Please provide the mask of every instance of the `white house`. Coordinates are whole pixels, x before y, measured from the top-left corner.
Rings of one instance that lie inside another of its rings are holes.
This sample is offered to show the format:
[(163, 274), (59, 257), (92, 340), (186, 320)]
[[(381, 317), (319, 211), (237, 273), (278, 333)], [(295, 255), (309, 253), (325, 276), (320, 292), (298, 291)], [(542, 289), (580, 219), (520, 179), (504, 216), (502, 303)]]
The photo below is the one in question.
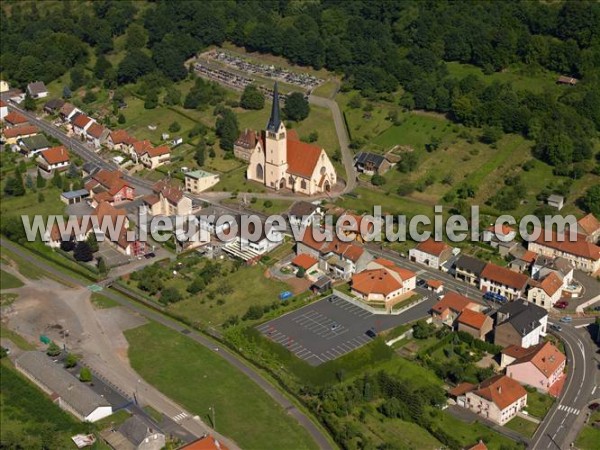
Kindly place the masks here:
[(527, 348), (538, 344), (547, 331), (548, 311), (541, 307), (525, 300), (520, 299), (507, 303), (498, 309), (494, 337), (494, 343), (503, 347), (514, 345)]
[(65, 170), (69, 166), (70, 162), (69, 154), (67, 150), (64, 146), (57, 146), (44, 151), (40, 152), (37, 160), (37, 164), (40, 170), (49, 173), (55, 170)]
[(480, 276), (479, 287), (485, 292), (491, 292), (499, 294), (506, 297), (509, 301), (520, 297), (524, 294), (528, 284), (529, 278), (528, 276), (497, 265), (489, 262), (484, 268)]
[(205, 191), (209, 189), (215, 185), (220, 181), (220, 176), (217, 174), (209, 172), (202, 170), (195, 170), (184, 173), (185, 185), (185, 191), (193, 193), (200, 193)]
[(290, 209), (288, 215), (288, 219), (290, 224), (300, 229), (321, 221), (322, 213), (320, 206), (306, 201), (298, 201), (293, 204)]
[(48, 91), (45, 85), (42, 81), (37, 81), (27, 85), (27, 91), (32, 98), (37, 99), (44, 98), (48, 96)]
[(4, 119), (8, 114), (8, 105), (2, 100), (0, 100), (0, 121), (3, 121)]
[(439, 270), (443, 264), (452, 256), (452, 247), (443, 242), (436, 241), (430, 238), (428, 240), (421, 242), (414, 248), (409, 250), (409, 256), (410, 260)]

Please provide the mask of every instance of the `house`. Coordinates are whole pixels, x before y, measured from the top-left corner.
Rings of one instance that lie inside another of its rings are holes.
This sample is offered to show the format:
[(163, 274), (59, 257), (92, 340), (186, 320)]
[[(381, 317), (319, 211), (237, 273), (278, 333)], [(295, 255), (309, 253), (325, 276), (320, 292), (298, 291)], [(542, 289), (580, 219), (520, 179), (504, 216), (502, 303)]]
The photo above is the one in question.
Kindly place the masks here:
[(197, 194), (205, 191), (209, 189), (215, 185), (220, 181), (220, 176), (217, 174), (209, 172), (202, 170), (195, 170), (184, 173), (185, 191)]
[(526, 348), (536, 345), (540, 342), (540, 338), (546, 335), (548, 316), (547, 310), (537, 305), (535, 305), (525, 300), (520, 299), (505, 304), (498, 309), (496, 319), (496, 323), (494, 335), (494, 343), (503, 347), (514, 345)]
[(86, 132), (86, 140), (93, 145), (95, 149), (99, 149), (109, 136), (110, 131), (99, 123), (94, 122), (94, 123), (90, 125)]
[(122, 450), (160, 450), (165, 447), (166, 441), (165, 435), (161, 432), (150, 422), (146, 419), (136, 414), (130, 417), (115, 430), (106, 431), (102, 436), (112, 448)]
[(38, 154), (42, 151), (49, 149), (51, 144), (46, 137), (42, 133), (37, 135), (23, 138), (18, 141), (21, 150), (26, 156), (30, 158)]
[(0, 100), (0, 122), (4, 121), (5, 118), (8, 114), (8, 104), (6, 103), (2, 100)]
[(23, 102), (25, 98), (25, 93), (19, 89), (17, 88), (11, 88), (6, 91), (5, 92), (3, 98), (7, 98), (11, 101), (15, 103), (19, 104)]
[(554, 258), (535, 254), (535, 258), (531, 268), (531, 277), (535, 280), (541, 280), (551, 273), (555, 273), (563, 281), (563, 288), (569, 285), (573, 280), (574, 269), (572, 263), (568, 260), (562, 257), (558, 257)]
[(136, 139), (131, 136), (124, 130), (116, 130), (110, 132), (106, 139), (106, 144), (108, 148), (115, 150), (119, 150), (124, 152), (130, 154), (133, 145)]
[(439, 270), (443, 264), (452, 256), (452, 247), (441, 241), (436, 241), (431, 238), (422, 242), (421, 242), (414, 248), (409, 250), (409, 256), (410, 260)]
[(93, 119), (86, 115), (82, 113), (78, 113), (73, 117), (72, 122), (73, 129), (74, 133), (78, 136), (85, 136), (87, 131), (92, 124), (96, 122)]
[(356, 241), (362, 243), (366, 242), (369, 235), (374, 235), (381, 232), (382, 219), (379, 217), (375, 217), (368, 215), (358, 215), (347, 212), (344, 212), (339, 218), (337, 223), (340, 231), (344, 234), (345, 237)]
[(60, 198), (63, 203), (70, 205), (80, 203), (88, 198), (89, 198), (90, 194), (88, 190), (84, 189), (77, 190), (69, 191), (62, 193)]
[(497, 375), (484, 381), (478, 385), (469, 385), (467, 382), (450, 391), (451, 395), (457, 394), (457, 404), (499, 425), (504, 425), (517, 415), (523, 408), (527, 406), (527, 391), (516, 381), (504, 375)]
[(453, 328), (456, 320), (462, 312), (468, 309), (475, 311), (480, 311), (480, 305), (473, 300), (452, 291), (449, 291), (432, 307), (431, 312), (433, 323), (446, 325)]
[(594, 274), (600, 270), (600, 246), (588, 241), (586, 235), (577, 234), (576, 239), (572, 242), (567, 235), (558, 235), (552, 231), (550, 240), (545, 240), (544, 235), (545, 233), (543, 229), (537, 239), (528, 243), (528, 249), (538, 254), (553, 257), (562, 257), (570, 261), (575, 268), (585, 272)]
[(515, 250), (511, 252), (511, 256), (514, 258), (508, 263), (508, 267), (512, 270), (522, 273), (529, 272), (537, 256), (534, 252), (527, 250), (520, 246), (518, 246)]
[(380, 175), (384, 174), (394, 165), (387, 160), (385, 156), (367, 152), (359, 152), (354, 158), (354, 167), (356, 168), (357, 172), (364, 173), (371, 176), (376, 174)]
[(492, 263), (487, 263), (482, 272), (480, 278), (479, 288), (485, 292), (491, 292), (499, 294), (511, 300), (521, 297), (525, 292), (529, 280), (528, 276), (497, 265)]
[(470, 256), (464, 255), (460, 255), (455, 262), (454, 267), (454, 277), (467, 283), (474, 286), (479, 286), (481, 274), (486, 266), (486, 262)]
[(291, 262), (292, 265), (299, 269), (304, 269), (305, 273), (309, 273), (318, 269), (318, 260), (312, 256), (307, 254), (298, 254)]
[(140, 141), (136, 141), (131, 144), (130, 151), (130, 156), (136, 163), (140, 162), (142, 156), (148, 149), (153, 148), (152, 143), (148, 140), (144, 140)]
[(501, 359), (501, 368), (506, 367), (506, 375), (522, 384), (533, 387), (542, 392), (547, 393), (550, 389), (563, 375), (564, 370), (566, 366), (566, 358), (564, 354), (550, 342), (546, 341), (527, 348), (516, 346), (510, 346), (502, 350)]
[(54, 223), (51, 229), (45, 231), (42, 239), (45, 244), (51, 248), (60, 248), (62, 241), (70, 241), (79, 242), (87, 239), (93, 230), (93, 224), (89, 221), (84, 222), (82, 217), (70, 217), (65, 223), (65, 233), (61, 234), (61, 230), (59, 228), (57, 223)]
[(70, 158), (67, 149), (61, 145), (62, 146), (53, 147), (40, 153), (37, 159), (37, 165), (40, 170), (48, 174), (55, 170), (64, 170), (70, 165)]
[(29, 120), (27, 120), (29, 119), (18, 112), (14, 111), (10, 111), (4, 118), (6, 125), (12, 127), (20, 125), (27, 124)]
[(542, 307), (548, 310), (554, 306), (561, 298), (563, 285), (563, 281), (556, 272), (551, 272), (539, 281), (533, 280), (532, 285), (528, 292), (527, 299), (534, 304)]
[(47, 394), (59, 407), (75, 416), (78, 420), (88, 422), (95, 422), (111, 415), (113, 411), (111, 406), (106, 399), (102, 397), (63, 368), (61, 364), (56, 364), (42, 352), (36, 351), (28, 351), (21, 354), (15, 361), (15, 368)]
[(229, 448), (221, 442), (220, 442), (211, 435), (207, 435), (194, 441), (179, 448), (178, 450), (229, 450)]
[(585, 236), (585, 240), (591, 243), (597, 243), (600, 239), (600, 221), (591, 213), (590, 213), (577, 221), (577, 230), (579, 234)]
[(170, 162), (171, 155), (170, 154), (170, 149), (167, 145), (162, 145), (158, 147), (152, 147), (145, 149), (140, 158), (141, 163), (147, 168), (154, 169), (167, 163)]
[(503, 224), (500, 226), (491, 225), (482, 232), (481, 238), (482, 242), (487, 243), (497, 249), (499, 242), (508, 242), (513, 241), (516, 234), (514, 229), (506, 224)]
[(563, 76), (559, 76), (556, 83), (559, 84), (564, 84), (573, 86), (577, 84), (578, 83), (578, 79), (571, 77)]
[(69, 122), (78, 114), (82, 112), (72, 104), (67, 102), (62, 105), (59, 111), (59, 117), (65, 122)]
[(21, 139), (37, 135), (39, 133), (39, 129), (33, 125), (22, 125), (10, 128), (6, 127), (2, 130), (2, 134), (3, 138), (5, 144), (16, 144), (19, 139)]
[(426, 280), (426, 283), (427, 289), (435, 293), (440, 294), (441, 294), (444, 288), (444, 285), (442, 281), (434, 279), (428, 279), (430, 280)]
[(191, 214), (192, 210), (192, 201), (189, 197), (185, 196), (183, 191), (178, 187), (169, 183), (166, 179), (154, 184), (152, 188), (153, 193), (143, 198), (143, 203), (149, 208), (151, 216), (156, 216), (160, 215), (167, 216), (187, 216)]
[(288, 213), (288, 218), (290, 225), (298, 227), (300, 229), (306, 227), (315, 223), (319, 225), (322, 215), (321, 207), (319, 205), (304, 201), (296, 201), (291, 207)]
[(563, 208), (565, 199), (564, 198), (564, 197), (560, 195), (553, 194), (548, 197), (547, 202), (548, 205), (553, 207), (560, 211)]
[(368, 263), (364, 271), (354, 274), (351, 279), (351, 292), (353, 296), (372, 306), (385, 308), (387, 310), (391, 310), (395, 304), (409, 297), (416, 287), (416, 274), (409, 270), (397, 266), (391, 261), (382, 258), (378, 258)]
[[(107, 241), (118, 251), (127, 256), (133, 257), (143, 255), (146, 249), (146, 243), (139, 240), (137, 234), (133, 230), (129, 233), (129, 221), (125, 210), (115, 208), (111, 203), (104, 201), (100, 201), (93, 214), (97, 219), (100, 229), (93, 230), (97, 236), (102, 234), (107, 236)], [(116, 235), (110, 235), (113, 229)]]
[(249, 264), (254, 263), (259, 260), (261, 256), (271, 251), (281, 244), (283, 240), (283, 236), (282, 232), (272, 225), (261, 220), (258, 231), (253, 222), (249, 221), (247, 229), (244, 229), (243, 222), (249, 216), (234, 215), (235, 229), (230, 228), (234, 225), (231, 221), (229, 227), (225, 227), (224, 231), (226, 244), (223, 248), (223, 251), (234, 257), (239, 258)]
[(493, 328), (493, 321), (491, 317), (478, 311), (476, 311), (466, 308), (462, 312), (458, 317), (456, 321), (458, 331), (466, 332), (477, 339), (484, 340), (489, 332), (491, 332)]
[(354, 273), (360, 272), (366, 269), (367, 265), (373, 258), (371, 254), (363, 247), (353, 243), (342, 242), (330, 232), (323, 231), (324, 235), (324, 240), (318, 240), (313, 236), (312, 229), (307, 228), (304, 232), (302, 239), (296, 243), (296, 254), (305, 253), (311, 255), (319, 260), (319, 268), (322, 272), (326, 273), (335, 278), (349, 280)]
[(482, 440), (478, 440), (480, 441), (476, 444), (472, 446), (467, 448), (466, 450), (488, 450), (488, 448)]
[(252, 154), (261, 138), (259, 134), (252, 130), (246, 128), (234, 143), (234, 156), (239, 159), (249, 162)]
[(86, 182), (85, 187), (90, 193), (90, 197), (93, 201), (93, 207), (102, 201), (106, 201), (112, 204), (127, 201), (133, 200), (135, 192), (134, 187), (124, 180), (122, 172), (117, 170), (111, 171), (105, 169), (101, 169), (91, 175), (91, 179)]
[(48, 91), (43, 81), (36, 81), (27, 85), (27, 92), (33, 99), (37, 99), (44, 98), (48, 96)]
[(44, 104), (43, 109), (46, 113), (51, 114), (55, 114), (59, 112), (64, 105), (65, 101), (61, 99), (57, 98), (50, 100)]
[(251, 154), (247, 171), (247, 179), (258, 182), (274, 190), (288, 189), (294, 192), (310, 195), (329, 192), (337, 182), (337, 177), (334, 167), (324, 149), (317, 146), (299, 141), (296, 131), (286, 129), (280, 114), (278, 88), (275, 82), (271, 115), (264, 131), (256, 142)]

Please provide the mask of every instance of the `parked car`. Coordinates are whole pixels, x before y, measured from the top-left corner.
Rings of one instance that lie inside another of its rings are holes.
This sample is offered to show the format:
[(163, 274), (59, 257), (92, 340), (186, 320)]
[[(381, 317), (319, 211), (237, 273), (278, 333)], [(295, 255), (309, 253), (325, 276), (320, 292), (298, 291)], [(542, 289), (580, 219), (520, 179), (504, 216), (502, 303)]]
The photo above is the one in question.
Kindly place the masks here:
[(567, 323), (571, 323), (572, 321), (572, 317), (570, 316), (565, 316), (560, 319), (560, 322)]
[(375, 329), (373, 327), (366, 331), (366, 335), (369, 337), (373, 338), (373, 339), (377, 337), (377, 333)]
[(569, 303), (568, 301), (558, 301), (554, 306), (555, 308), (560, 309), (565, 309), (568, 307)]
[(550, 328), (558, 332), (562, 331), (562, 327), (560, 325), (556, 324), (550, 324)]
[(334, 331), (340, 327), (340, 325), (336, 323), (333, 323), (331, 326), (331, 331)]
[(424, 286), (426, 283), (427, 282), (423, 279), (418, 279), (416, 285), (419, 286)]

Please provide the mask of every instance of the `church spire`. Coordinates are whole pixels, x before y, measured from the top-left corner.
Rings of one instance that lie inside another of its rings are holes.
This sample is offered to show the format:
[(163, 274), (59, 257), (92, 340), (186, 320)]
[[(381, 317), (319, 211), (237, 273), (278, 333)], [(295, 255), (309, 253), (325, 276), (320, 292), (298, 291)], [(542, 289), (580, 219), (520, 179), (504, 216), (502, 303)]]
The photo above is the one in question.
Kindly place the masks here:
[(267, 126), (267, 131), (274, 132), (272, 133), (277, 133), (279, 129), (281, 123), (279, 103), (278, 86), (277, 82), (275, 82), (273, 92), (273, 100), (271, 114)]

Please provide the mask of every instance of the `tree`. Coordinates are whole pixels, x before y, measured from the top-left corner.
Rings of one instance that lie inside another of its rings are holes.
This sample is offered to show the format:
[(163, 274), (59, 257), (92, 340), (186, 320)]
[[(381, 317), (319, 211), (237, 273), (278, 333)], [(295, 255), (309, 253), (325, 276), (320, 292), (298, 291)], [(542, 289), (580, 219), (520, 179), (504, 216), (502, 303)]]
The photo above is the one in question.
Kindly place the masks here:
[(61, 175), (59, 171), (58, 170), (54, 170), (52, 181), (52, 183), (56, 188), (61, 189), (63, 188), (63, 180)]
[(48, 356), (55, 357), (61, 354), (62, 351), (58, 345), (52, 341), (48, 346), (46, 352)]
[(78, 357), (75, 354), (69, 353), (65, 359), (65, 360), (64, 364), (65, 368), (71, 368), (76, 366), (78, 361)]
[(196, 149), (194, 157), (196, 162), (197, 163), (199, 167), (203, 167), (205, 163), (205, 149), (206, 145), (205, 144), (202, 140), (201, 142)]
[(69, 86), (65, 85), (63, 88), (62, 95), (63, 99), (70, 99), (72, 95), (72, 94), (71, 90)]
[(85, 262), (89, 262), (93, 260), (93, 252), (89, 244), (85, 241), (81, 241), (76, 244), (73, 255), (76, 261)]
[(86, 240), (86, 241), (90, 248), (92, 252), (96, 253), (99, 249), (99, 246), (95, 232), (91, 232), (93, 233), (90, 233)]
[(235, 141), (239, 135), (238, 124), (237, 119), (233, 111), (227, 108), (223, 108), (216, 122), (216, 133), (220, 140), (220, 147), (225, 150), (229, 151), (233, 150), (233, 146)]
[(79, 65), (72, 68), (70, 72), (70, 79), (71, 81), (70, 86), (70, 90), (76, 90), (83, 86), (86, 82), (86, 78), (83, 66)]
[(24, 109), (28, 111), (32, 111), (36, 109), (36, 104), (35, 100), (31, 96), (27, 90), (23, 104)]
[(242, 94), (240, 102), (240, 106), (245, 109), (254, 110), (259, 110), (263, 108), (265, 103), (265, 97), (263, 93), (254, 85), (251, 84), (246, 86)]
[(378, 174), (374, 174), (371, 179), (371, 183), (375, 186), (381, 186), (385, 184), (386, 182), (386, 178)]
[(137, 79), (146, 74), (150, 73), (155, 68), (154, 63), (151, 58), (141, 51), (139, 50), (131, 50), (126, 55), (119, 65), (117, 71), (117, 80), (119, 84), (124, 84), (137, 81)]
[(43, 203), (45, 201), (45, 197), (42, 192), (39, 192), (37, 198), (38, 203)]
[(354, 94), (350, 99), (348, 102), (348, 107), (352, 109), (360, 109), (362, 106), (362, 99), (360, 95), (361, 94)]
[(319, 135), (317, 131), (313, 131), (309, 134), (308, 138), (308, 142), (311, 143), (313, 143), (317, 141), (319, 139)]
[(498, 127), (489, 126), (484, 126), (482, 133), (480, 140), (484, 143), (489, 144), (495, 144), (502, 136), (502, 130)]
[(158, 94), (157, 90), (153, 89), (152, 89), (148, 91), (148, 92), (145, 99), (144, 106), (145, 109), (153, 109), (157, 107), (158, 105)]
[(287, 118), (294, 121), (301, 121), (307, 118), (310, 111), (310, 107), (308, 102), (303, 93), (295, 92), (288, 95), (284, 106), (283, 111), (286, 117)]
[(166, 305), (177, 302), (181, 300), (181, 295), (177, 288), (173, 287), (169, 287), (161, 290), (159, 301), (161, 304)]
[(304, 268), (300, 267), (297, 271), (296, 273), (296, 277), (299, 278), (304, 278), (306, 272)]
[(79, 380), (82, 382), (91, 382), (92, 380), (92, 374), (89, 368), (84, 366), (81, 370), (79, 376)]
[(264, 312), (264, 308), (259, 305), (251, 305), (248, 309), (246, 313), (242, 316), (242, 320), (244, 321), (249, 320), (257, 320), (259, 319), (263, 316)]
[(167, 105), (171, 105), (176, 106), (181, 104), (181, 92), (173, 86), (171, 86), (167, 88), (166, 94), (164, 98), (164, 103)]
[(600, 219), (600, 185), (596, 184), (596, 185), (589, 188), (585, 193), (580, 202), (582, 207), (585, 211), (593, 214)]
[(16, 169), (13, 176), (8, 178), (5, 185), (4, 190), (5, 194), (9, 196), (21, 196), (25, 195), (25, 187), (22, 175), (20, 171)]
[(103, 257), (98, 257), (97, 260), (97, 267), (98, 271), (102, 274), (104, 274), (108, 273), (108, 269), (109, 270), (105, 261)]
[(175, 121), (169, 125), (168, 131), (173, 133), (177, 132), (181, 130), (181, 126), (179, 122)]
[(111, 64), (103, 54), (98, 56), (96, 62), (94, 66), (94, 74), (96, 78), (101, 80), (106, 78), (107, 72), (113, 68), (112, 64)]
[(118, 120), (117, 120), (119, 124), (124, 124), (126, 123), (126, 119), (123, 113), (119, 113), (118, 118)]
[(407, 152), (403, 154), (401, 159), (397, 165), (398, 170), (403, 173), (409, 173), (413, 171), (417, 168), (419, 162), (419, 158), (417, 153), (414, 151), (412, 152)]
[(128, 50), (138, 50), (145, 47), (148, 40), (148, 31), (142, 26), (136, 23), (132, 23), (128, 28), (126, 33), (126, 37), (125, 48)]

